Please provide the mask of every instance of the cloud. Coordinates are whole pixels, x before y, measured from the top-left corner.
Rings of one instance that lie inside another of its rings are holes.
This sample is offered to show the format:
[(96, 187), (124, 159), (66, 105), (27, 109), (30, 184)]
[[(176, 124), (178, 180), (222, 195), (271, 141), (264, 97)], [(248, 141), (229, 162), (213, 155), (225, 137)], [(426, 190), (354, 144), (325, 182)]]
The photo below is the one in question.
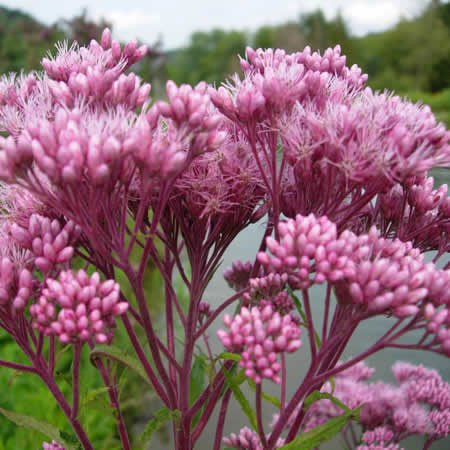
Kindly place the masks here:
[(96, 17), (102, 17), (111, 22), (116, 30), (125, 30), (136, 29), (137, 27), (148, 26), (154, 26), (160, 23), (161, 19), (160, 15), (156, 13), (148, 13), (140, 9), (134, 9), (130, 11), (118, 11), (120, 10), (104, 12), (97, 12)]
[(395, 1), (383, 0), (375, 2), (371, 2), (360, 0), (352, 2), (344, 7), (342, 11), (343, 15), (349, 22), (353, 30), (358, 34), (364, 33), (369, 30), (373, 31), (387, 28), (397, 23), (401, 16), (407, 15), (404, 7)]

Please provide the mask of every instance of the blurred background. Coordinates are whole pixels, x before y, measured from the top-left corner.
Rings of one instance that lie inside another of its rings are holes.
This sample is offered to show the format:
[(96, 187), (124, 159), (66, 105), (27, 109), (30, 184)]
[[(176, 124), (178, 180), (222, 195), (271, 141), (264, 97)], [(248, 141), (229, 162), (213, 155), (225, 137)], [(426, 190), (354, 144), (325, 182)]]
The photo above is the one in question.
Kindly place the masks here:
[[(412, 100), (429, 104), (436, 116), (450, 128), (450, 2), (435, 0), (280, 0), (274, 1), (252, 0), (229, 0), (222, 2), (203, 0), (154, 2), (147, 0), (134, 0), (128, 3), (116, 0), (97, 0), (88, 8), (80, 1), (66, 2), (51, 0), (0, 0), (0, 73), (40, 70), (40, 59), (50, 51), (55, 53), (54, 43), (62, 40), (73, 41), (85, 46), (92, 39), (99, 39), (105, 26), (112, 28), (113, 36), (123, 42), (135, 38), (149, 46), (150, 52), (133, 70), (152, 85), (152, 98), (164, 98), (165, 80), (172, 79), (178, 83), (195, 84), (202, 80), (219, 85), (231, 74), (240, 69), (237, 54), (244, 55), (246, 46), (283, 48), (290, 52), (301, 50), (307, 45), (322, 52), (328, 47), (340, 44), (348, 65), (357, 64), (369, 75), (368, 85), (377, 90), (387, 89)], [(2, 391), (1, 408), (36, 416), (69, 432), (69, 426), (44, 387), (28, 374), (22, 375), (3, 368), (0, 372)], [(83, 397), (82, 420), (93, 440), (95, 450), (120, 448), (114, 429), (114, 416), (86, 352), (83, 372)], [(118, 368), (123, 408), (134, 437), (138, 436), (143, 427), (160, 405), (150, 390), (145, 390), (138, 376)], [(446, 381), (450, 380), (450, 368), (447, 359), (424, 352), (405, 355), (392, 350), (368, 362), (377, 368), (377, 378), (389, 379), (390, 367), (396, 359), (412, 359), (415, 363), (438, 368)], [(46, 436), (16, 426), (0, 415), (0, 450), (39, 449)], [(225, 256), (220, 273), (236, 259), (248, 260), (254, 256), (263, 228), (262, 224), (257, 224), (240, 235)], [(61, 347), (58, 354), (57, 379), (64, 392), (70, 396), (71, 388), (70, 372), (71, 352)], [(161, 311), (161, 282), (153, 267), (149, 265), (146, 290), (152, 303), (152, 314), (156, 318)], [(377, 322), (356, 336), (345, 357), (353, 356), (386, 325)], [(219, 273), (206, 293), (207, 299), (215, 306), (230, 293)], [(0, 352), (2, 359), (25, 362), (5, 333), (0, 333)], [(247, 421), (234, 404), (225, 433), (237, 432)], [(300, 367), (292, 372), (291, 390), (304, 372), (308, 356), (306, 351), (293, 363)], [(172, 448), (164, 428), (154, 438), (152, 448)], [(114, 343), (127, 352), (127, 341), (120, 326)], [(436, 172), (437, 184), (448, 181), (448, 172)], [(198, 448), (209, 448), (212, 436), (207, 434)], [(441, 442), (431, 448), (449, 449), (449, 443)], [(417, 440), (411, 442), (411, 449), (422, 448)], [(141, 448), (137, 438), (133, 448)], [(319, 318), (321, 310), (319, 305), (315, 313)], [(328, 448), (343, 448), (335, 443)], [(272, 412), (267, 410), (268, 423)], [(124, 283), (122, 289), (130, 291)]]
[(259, 1), (255, 0), (229, 0), (225, 2), (213, 2), (205, 0), (151, 2), (147, 0), (134, 0), (129, 4), (116, 0), (96, 0), (88, 10), (81, 1), (61, 2), (53, 0), (8, 0), (0, 3), (0, 73), (24, 70), (39, 69), (40, 58), (60, 39), (76, 40), (82, 45), (99, 36), (105, 26), (110, 26), (115, 37), (123, 41), (135, 38), (150, 46), (149, 56), (134, 69), (147, 81), (152, 82), (153, 98), (163, 96), (165, 79), (170, 78), (177, 82), (195, 84), (202, 80), (219, 84), (229, 75), (240, 69), (237, 54), (244, 55), (245, 46), (283, 48), (290, 52), (300, 50), (309, 44), (313, 50), (322, 50), (340, 43), (349, 65), (356, 63), (369, 75), (369, 85), (375, 89), (395, 90), (399, 94), (428, 103), (442, 120), (450, 123), (450, 2), (442, 0), (313, 0), (307, 2), (298, 0)]

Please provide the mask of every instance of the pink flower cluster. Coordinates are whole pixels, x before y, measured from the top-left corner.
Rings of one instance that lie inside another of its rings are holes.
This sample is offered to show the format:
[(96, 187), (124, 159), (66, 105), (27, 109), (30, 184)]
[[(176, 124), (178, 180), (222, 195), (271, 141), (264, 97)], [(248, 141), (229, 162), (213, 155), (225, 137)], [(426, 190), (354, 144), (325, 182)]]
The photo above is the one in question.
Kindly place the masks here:
[(79, 48), (74, 44), (69, 48), (65, 45), (60, 45), (58, 55), (53, 59), (43, 58), (42, 65), (49, 78), (49, 87), (55, 98), (63, 100), (64, 104), (72, 106), (76, 96), (82, 96), (88, 99), (103, 102), (115, 105), (119, 104), (128, 104), (131, 110), (142, 106), (149, 96), (150, 84), (140, 85), (141, 80), (133, 74), (127, 76), (123, 74), (127, 68), (144, 57), (147, 52), (147, 46), (138, 46), (137, 41), (129, 41), (122, 50), (119, 42), (111, 39), (110, 31), (105, 28), (100, 45), (93, 39), (88, 47)]
[(250, 309), (242, 307), (240, 313), (233, 317), (225, 314), (223, 320), (230, 331), (218, 330), (217, 335), (226, 349), (232, 352), (239, 353), (242, 357), (239, 366), (245, 369), (245, 375), (259, 384), (263, 378), (267, 378), (278, 384), (281, 380), (278, 374), (281, 368), (276, 353), (296, 351), (301, 345), (300, 335), (301, 331), (289, 314), (282, 316), (272, 308), (271, 303), (262, 309), (255, 307)]
[(13, 261), (10, 257), (4, 256), (0, 261), (0, 306), (11, 305), (14, 310), (22, 310), (24, 309), (33, 293), (33, 281), (31, 272), (26, 268), (19, 265)]
[(356, 450), (405, 450), (401, 448), (396, 444), (390, 444), (394, 437), (394, 434), (386, 427), (382, 426), (376, 428), (372, 431), (367, 431), (363, 434), (362, 438), (363, 444), (357, 447)]
[(50, 444), (46, 442), (43, 443), (43, 450), (65, 450), (65, 448), (58, 444), (56, 441), (52, 440), (52, 441)]
[[(247, 427), (243, 427), (239, 432), (239, 434), (232, 433), (229, 437), (223, 437), (223, 443), (229, 447), (234, 448), (240, 450), (263, 450), (263, 446), (257, 433)], [(283, 446), (286, 440), (279, 438), (276, 443), (275, 448), (279, 448)]]
[(349, 236), (346, 232), (338, 240), (336, 225), (325, 217), (317, 218), (312, 214), (306, 217), (299, 215), (294, 219), (279, 223), (280, 243), (270, 236), (266, 241), (268, 250), (275, 256), (271, 256), (265, 252), (259, 252), (257, 256), (259, 262), (265, 266), (268, 272), (274, 271), (289, 274), (289, 282), (293, 288), (307, 288), (314, 283), (322, 283), (327, 280), (332, 281), (340, 280), (345, 276), (352, 276), (356, 272), (351, 257), (353, 248), (348, 241)]
[(90, 277), (81, 269), (76, 275), (71, 271), (61, 271), (58, 280), (47, 279), (46, 285), (38, 302), (30, 306), (30, 313), (33, 319), (33, 327), (47, 335), (57, 335), (62, 343), (77, 342), (84, 342), (91, 339), (95, 339), (99, 343), (111, 342), (114, 332), (116, 317), (126, 312), (128, 308), (128, 303), (119, 301), (120, 287), (113, 279), (101, 282), (99, 274), (96, 272)]
[[(333, 395), (349, 407), (356, 408), (363, 405), (359, 423), (363, 428), (363, 441), (372, 449), (379, 445), (396, 444), (412, 434), (426, 434), (432, 440), (442, 439), (450, 435), (450, 385), (444, 382), (436, 371), (406, 363), (398, 362), (392, 367), (398, 386), (394, 386), (381, 382), (367, 384), (366, 381), (374, 371), (361, 363), (336, 375)], [(305, 429), (307, 431), (341, 414), (342, 410), (328, 400), (321, 400), (312, 405), (307, 414)], [(330, 392), (331, 386), (328, 382), (321, 390)], [(363, 445), (359, 450), (368, 450)]]
[(36, 214), (32, 214), (29, 220), (28, 228), (24, 228), (14, 222), (10, 227), (10, 232), (13, 239), (23, 248), (29, 250), (34, 257), (33, 265), (46, 274), (58, 264), (63, 264), (71, 260), (74, 250), (73, 246), (77, 241), (81, 232), (80, 228), (72, 221), (67, 221), (62, 227), (59, 220), (46, 217)]
[[(429, 321), (429, 331), (437, 334), (443, 351), (448, 352), (448, 340), (450, 343), (448, 306), (450, 302), (448, 287), (450, 282), (450, 272), (437, 269), (433, 263), (425, 263), (423, 254), (409, 242), (403, 242), (397, 239), (392, 241), (381, 237), (373, 226), (368, 233), (359, 236), (346, 229), (338, 236), (335, 224), (324, 217), (317, 218), (312, 214), (306, 217), (299, 215), (294, 219), (279, 223), (280, 243), (271, 237), (267, 238), (267, 247), (273, 256), (265, 252), (258, 253), (257, 258), (269, 273), (275, 271), (288, 277), (288, 282), (294, 289), (307, 288), (314, 283), (330, 282), (334, 285), (338, 301), (364, 307), (369, 314), (378, 314), (390, 311), (399, 318), (421, 314), (425, 303), (429, 305), (426, 309), (425, 319)], [(251, 286), (261, 284), (264, 278), (249, 281)]]
[(361, 75), (361, 71), (356, 65), (349, 69), (345, 65), (345, 57), (340, 55), (340, 47), (336, 45), (334, 49), (328, 48), (322, 56), (317, 53), (311, 54), (311, 50), (308, 46), (301, 52), (287, 55), (284, 50), (255, 50), (247, 48), (246, 53), (248, 60), (241, 60), (241, 64), (245, 77), (242, 82), (237, 76), (233, 78), (227, 89), (222, 87), (217, 90), (210, 89), (210, 94), (213, 102), (224, 114), (234, 120), (245, 122), (265, 119), (276, 113), (290, 109), (297, 102), (303, 102), (309, 99), (323, 105), (328, 97), (328, 89), (332, 79), (340, 81), (350, 88), (360, 90), (367, 80), (367, 75)]

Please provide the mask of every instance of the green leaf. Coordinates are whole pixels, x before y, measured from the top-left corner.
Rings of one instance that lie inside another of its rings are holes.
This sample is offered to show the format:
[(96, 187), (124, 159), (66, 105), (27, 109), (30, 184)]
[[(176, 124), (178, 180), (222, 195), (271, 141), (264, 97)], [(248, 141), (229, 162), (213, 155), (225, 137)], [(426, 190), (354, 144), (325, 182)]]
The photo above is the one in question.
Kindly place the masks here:
[(107, 393), (110, 388), (108, 387), (100, 387), (100, 388), (90, 391), (87, 394), (81, 403), (81, 408), (85, 406), (91, 402), (98, 399), (97, 398), (97, 397), (104, 393)]
[(150, 442), (154, 433), (160, 429), (163, 425), (171, 420), (175, 420), (178, 427), (181, 416), (181, 412), (178, 410), (171, 411), (171, 410), (165, 407), (156, 412), (153, 419), (150, 420), (147, 424), (139, 439), (147, 444), (147, 447)]
[[(33, 417), (13, 412), (0, 408), (0, 413), (17, 425), (27, 428), (36, 430), (47, 436), (50, 439), (55, 441), (59, 444), (63, 446), (68, 450), (77, 450), (78, 446), (78, 441), (75, 437), (75, 443), (72, 439), (74, 436), (59, 430), (56, 426), (49, 424)], [(71, 440), (66, 440), (67, 435), (71, 437)]]
[(216, 361), (220, 359), (228, 360), (232, 360), (238, 362), (240, 362), (242, 358), (242, 356), (238, 354), (227, 352), (223, 352), (216, 357)]
[(195, 360), (191, 370), (190, 381), (189, 398), (190, 406), (194, 403), (204, 390), (207, 364), (204, 357), (200, 356), (195, 356)]
[(248, 379), (246, 375), (245, 374), (245, 369), (241, 369), (237, 374), (235, 374), (233, 378), (235, 383), (238, 385), (240, 385)]
[(347, 413), (353, 411), (346, 405), (336, 397), (329, 393), (325, 392), (320, 392), (319, 390), (315, 390), (305, 399), (304, 404), (305, 412), (311, 407), (313, 403), (323, 399), (327, 399)]
[[(262, 390), (261, 395), (262, 399), (271, 403), (277, 407), (279, 410), (281, 406), (281, 405), (279, 400), (276, 397), (265, 394)], [(256, 383), (251, 379), (247, 378), (247, 381), (249, 385), (253, 392), (257, 391), (256, 390)]]
[(60, 434), (61, 438), (65, 440), (66, 442), (74, 444), (78, 444), (78, 440), (76, 436), (70, 433), (60, 430)]
[(98, 358), (104, 358), (112, 360), (122, 364), (128, 367), (133, 370), (138, 374), (151, 386), (152, 386), (150, 381), (140, 363), (136, 358), (127, 354), (122, 350), (118, 348), (111, 345), (99, 344), (93, 349), (90, 354), (90, 359), (91, 363), (95, 366), (95, 360)]
[[(202, 393), (205, 387), (207, 364), (204, 356), (198, 355), (200, 356), (195, 356), (195, 360), (191, 370), (190, 381), (189, 397), (189, 401), (190, 407), (195, 402)], [(203, 408), (201, 408), (194, 417), (192, 421), (192, 429), (194, 428), (201, 416)]]
[(234, 396), (240, 405), (244, 413), (245, 413), (254, 429), (257, 429), (257, 423), (256, 416), (250, 404), (236, 382), (234, 380), (233, 376), (228, 372), (226, 368), (222, 364), (222, 369), (226, 379), (228, 385), (232, 391)]
[(308, 432), (301, 435), (291, 442), (279, 448), (281, 449), (286, 450), (310, 450), (329, 440), (334, 436), (346, 425), (349, 420), (359, 420), (359, 413), (362, 407), (360, 407), (354, 410), (351, 410), (336, 418), (332, 419), (325, 424), (315, 428)]

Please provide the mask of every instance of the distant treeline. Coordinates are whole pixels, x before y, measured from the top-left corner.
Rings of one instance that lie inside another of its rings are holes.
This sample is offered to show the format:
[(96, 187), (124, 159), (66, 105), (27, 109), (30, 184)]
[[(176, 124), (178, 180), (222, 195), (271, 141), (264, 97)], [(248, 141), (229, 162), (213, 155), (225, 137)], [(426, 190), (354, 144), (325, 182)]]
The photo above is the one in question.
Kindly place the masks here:
[[(237, 54), (244, 55), (246, 45), (256, 48), (283, 48), (290, 52), (301, 50), (308, 44), (313, 50), (322, 50), (340, 44), (349, 64), (358, 64), (369, 76), (369, 84), (376, 89), (386, 88), (402, 93), (415, 91), (438, 92), (450, 88), (450, 3), (437, 0), (432, 0), (417, 17), (410, 19), (401, 19), (398, 24), (384, 32), (370, 34), (363, 37), (352, 36), (344, 19), (340, 14), (329, 21), (321, 10), (302, 15), (296, 20), (276, 26), (264, 26), (251, 33), (244, 30), (227, 31), (218, 29), (208, 32), (196, 32), (192, 34), (188, 45), (184, 48), (163, 52), (160, 44), (151, 46), (152, 50), (150, 57), (137, 68), (143, 77), (157, 85), (168, 77), (179, 83), (195, 84), (202, 80), (220, 83), (239, 68)], [(24, 12), (0, 7), (0, 73), (15, 71), (37, 69), (41, 58), (54, 43), (61, 39), (76, 40), (83, 45), (93, 38), (99, 39), (103, 27), (111, 25), (104, 21), (97, 23), (88, 19), (86, 13), (69, 20), (60, 21), (49, 27), (43, 25)]]
[(322, 50), (340, 44), (349, 64), (358, 64), (369, 76), (369, 84), (376, 89), (386, 88), (400, 92), (421, 91), (436, 92), (450, 87), (450, 3), (431, 1), (425, 9), (414, 19), (403, 19), (396, 25), (385, 32), (375, 33), (362, 37), (353, 37), (341, 14), (328, 21), (321, 10), (302, 15), (297, 20), (276, 26), (264, 26), (251, 34), (244, 31), (232, 31), (214, 30), (210, 32), (197, 32), (192, 35), (188, 46), (175, 52), (168, 60), (168, 75), (177, 82), (187, 82), (193, 84), (204, 79), (210, 82), (220, 81), (237, 69), (238, 61), (235, 54), (244, 55), (245, 48), (248, 44), (255, 48), (283, 48), (290, 52), (301, 50), (308, 44), (313, 50)]

